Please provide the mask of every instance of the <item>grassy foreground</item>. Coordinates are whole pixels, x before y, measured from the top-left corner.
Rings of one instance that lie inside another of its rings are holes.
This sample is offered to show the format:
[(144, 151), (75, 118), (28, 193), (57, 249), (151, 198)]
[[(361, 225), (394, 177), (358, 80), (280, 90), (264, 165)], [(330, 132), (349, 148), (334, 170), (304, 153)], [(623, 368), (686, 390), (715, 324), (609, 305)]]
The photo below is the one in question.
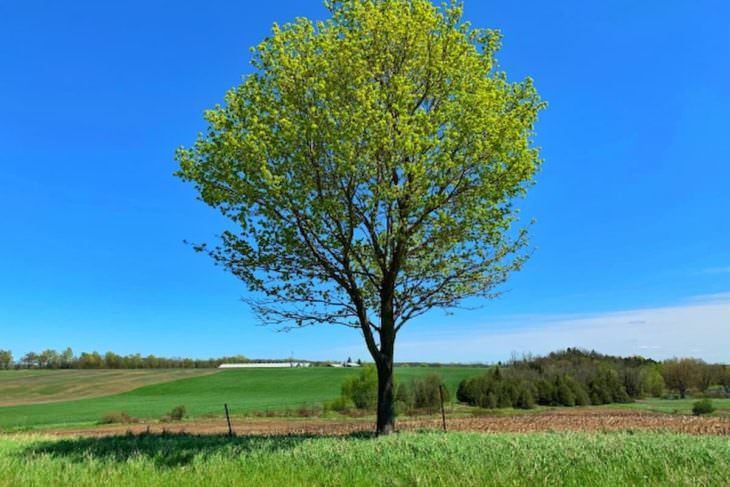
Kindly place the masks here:
[(331, 437), (202, 437), (183, 435), (58, 439), (48, 437), (0, 436), (0, 486), (61, 486), (130, 485), (141, 486), (256, 485), (467, 485), (482, 486), (513, 485), (624, 486), (688, 485), (697, 486), (724, 485), (730, 477), (730, 441), (723, 437), (704, 437), (654, 433), (626, 434), (551, 433), (537, 434), (495, 434), (422, 432), (400, 434), (382, 438), (359, 436), (341, 438)]
[[(223, 404), (227, 402), (233, 414), (257, 410), (278, 410), (305, 405), (320, 404), (339, 395), (342, 381), (360, 372), (356, 369), (318, 368), (285, 369), (249, 369), (225, 370), (208, 375), (171, 381), (142, 387), (119, 394), (82, 400), (8, 407), (0, 407), (0, 429), (12, 430), (69, 425), (95, 424), (105, 413), (124, 411), (134, 417), (158, 419), (177, 405), (184, 405), (190, 418), (212, 415), (223, 415)], [(396, 380), (405, 380), (432, 372), (440, 373), (453, 395), (459, 382), (463, 379), (483, 372), (484, 368), (456, 367), (431, 368), (427, 367), (405, 367), (396, 369)], [(0, 376), (0, 394), (4, 389), (2, 380), (4, 376)]]

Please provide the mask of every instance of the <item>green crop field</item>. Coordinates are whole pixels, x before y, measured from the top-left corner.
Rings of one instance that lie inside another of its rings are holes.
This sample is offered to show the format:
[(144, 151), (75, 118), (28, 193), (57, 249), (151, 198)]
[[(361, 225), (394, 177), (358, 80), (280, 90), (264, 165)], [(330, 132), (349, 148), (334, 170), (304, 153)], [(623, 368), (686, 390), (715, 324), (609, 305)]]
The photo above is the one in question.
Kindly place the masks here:
[[(202, 376), (170, 381), (141, 387), (119, 394), (80, 400), (6, 407), (0, 407), (0, 428), (9, 430), (66, 425), (91, 424), (96, 422), (106, 413), (123, 411), (137, 418), (159, 418), (177, 405), (184, 405), (190, 417), (222, 414), (223, 404), (227, 403), (234, 414), (247, 411), (278, 410), (309, 404), (318, 404), (336, 397), (344, 380), (359, 373), (357, 369), (317, 368), (287, 369), (248, 369), (226, 370)], [(433, 372), (440, 374), (453, 395), (458, 384), (463, 378), (482, 373), (484, 368), (454, 367), (431, 368), (427, 367), (403, 367), (396, 370), (396, 380), (403, 380)], [(11, 371), (0, 376), (0, 395), (4, 389), (4, 384), (16, 371)], [(51, 376), (55, 371), (40, 371)], [(162, 377), (168, 371), (157, 371)], [(137, 371), (119, 371), (131, 374)]]
[(116, 394), (147, 385), (214, 373), (216, 369), (168, 369), (164, 370), (8, 370), (0, 371), (0, 406), (7, 406), (73, 400)]
[(93, 486), (100, 485), (171, 486), (228, 485), (232, 486), (305, 485), (355, 486), (390, 485), (529, 486), (559, 485), (572, 486), (725, 486), (730, 475), (730, 442), (724, 437), (699, 437), (666, 433), (614, 434), (567, 433), (497, 434), (420, 432), (376, 438), (365, 435), (345, 437), (237, 437), (177, 435), (152, 435), (61, 439), (39, 436), (0, 436), (0, 486)]

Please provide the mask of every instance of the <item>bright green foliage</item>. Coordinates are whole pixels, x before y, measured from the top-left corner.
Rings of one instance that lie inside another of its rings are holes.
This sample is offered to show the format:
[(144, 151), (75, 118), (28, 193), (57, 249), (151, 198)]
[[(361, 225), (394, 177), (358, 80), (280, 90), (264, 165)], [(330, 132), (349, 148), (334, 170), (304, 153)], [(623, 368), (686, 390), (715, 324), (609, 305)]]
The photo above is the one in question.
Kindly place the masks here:
[(356, 408), (354, 402), (348, 397), (341, 395), (340, 396), (330, 401), (327, 401), (323, 404), (325, 412), (326, 411), (330, 410), (344, 413), (352, 409)]
[(639, 374), (642, 394), (652, 396), (659, 397), (664, 393), (665, 385), (664, 379), (656, 366), (646, 366), (639, 369)]
[(225, 103), (206, 112), (208, 128), (191, 148), (178, 149), (179, 177), (195, 184), (202, 200), (236, 223), (236, 229), (222, 233), (222, 244), (210, 254), (264, 298), (252, 304), (265, 321), (286, 326), (335, 323), (361, 328), (376, 362), (392, 360), (392, 345), (397, 331), (406, 321), (434, 307), (452, 307), (468, 296), (492, 296), (496, 287), (524, 262), (525, 231), (514, 227), (517, 211), (511, 201), (524, 194), (540, 164), (538, 151), (530, 142), (538, 111), (543, 107), (531, 80), (510, 82), (494, 61), (501, 39), (498, 31), (475, 29), (461, 20), (461, 5), (435, 7), (429, 0), (357, 0), (326, 2), (332, 17), (316, 23), (304, 18), (273, 28), (273, 33), (253, 50), (255, 71), (225, 96)]
[[(449, 399), (449, 392), (440, 375), (435, 373), (428, 373), (421, 376), (412, 376), (410, 380), (404, 381), (397, 386), (395, 398), (402, 411), (426, 410), (428, 412), (433, 412), (440, 406), (442, 394), (446, 403)], [(350, 378), (343, 383), (341, 397), (328, 404), (332, 410), (342, 410), (347, 409), (349, 404), (360, 409), (373, 409), (377, 400), (377, 370), (372, 366), (367, 366), (362, 368), (359, 376)]]
[(12, 352), (9, 350), (0, 350), (0, 369), (9, 369), (12, 363), (12, 357), (13, 359)]
[(378, 390), (377, 392), (378, 381), (376, 368), (372, 366), (366, 366), (361, 369), (360, 374), (356, 377), (352, 377), (343, 383), (341, 392), (341, 396), (350, 399), (358, 409), (372, 409), (376, 406)]
[(575, 487), (672, 486), (723, 486), (730, 477), (730, 444), (725, 437), (684, 435), (663, 433), (609, 434), (583, 433), (489, 433), (430, 432), (402, 434), (376, 438), (366, 437), (243, 436), (151, 435), (98, 438), (69, 438), (0, 436), (0, 484), (11, 486), (175, 486), (394, 486), (571, 486)]
[(524, 195), (541, 161), (530, 140), (538, 112), (543, 106), (531, 81), (509, 82), (494, 60), (501, 41), (498, 31), (475, 29), (461, 20), (461, 4), (436, 7), (428, 0), (327, 0), (331, 18), (316, 23), (304, 18), (280, 27), (253, 50), (254, 72), (226, 95), (224, 104), (206, 112), (207, 130), (191, 148), (178, 149), (179, 177), (195, 184), (202, 200), (233, 221), (237, 228), (223, 232), (221, 245), (209, 253), (260, 296), (249, 301), (264, 322), (288, 327), (335, 323), (360, 329), (378, 370), (378, 432), (393, 432), (394, 411), (393, 364), (396, 334), (407, 321), (432, 309), (456, 307), (466, 297), (493, 297), (496, 287), (523, 264), (527, 230), (517, 227), (513, 199)]

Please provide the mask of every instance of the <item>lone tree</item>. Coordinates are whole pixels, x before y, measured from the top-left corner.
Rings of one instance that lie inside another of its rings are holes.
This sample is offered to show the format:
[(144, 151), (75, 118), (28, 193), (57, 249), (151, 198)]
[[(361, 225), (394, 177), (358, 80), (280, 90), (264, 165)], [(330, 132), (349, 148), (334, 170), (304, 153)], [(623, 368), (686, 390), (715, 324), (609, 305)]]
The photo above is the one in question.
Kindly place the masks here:
[(544, 107), (530, 79), (512, 83), (498, 68), (494, 56), (500, 45), (500, 32), (473, 28), (461, 19), (461, 4), (436, 7), (427, 0), (332, 0), (324, 2), (332, 17), (316, 23), (304, 18), (283, 26), (274, 25), (272, 35), (252, 50), (254, 71), (226, 95), (224, 104), (204, 113), (209, 126), (192, 147), (178, 149), (179, 177), (195, 184), (201, 199), (234, 222), (235, 230), (224, 230), (216, 247), (196, 246), (245, 282), (256, 298), (248, 300), (263, 322), (291, 328), (317, 324), (337, 324), (359, 329), (376, 364), (378, 376), (377, 431), (387, 435), (394, 427), (393, 359), (396, 335), (407, 322), (433, 308), (452, 308), (468, 297), (495, 297), (498, 285), (525, 262), (526, 228), (517, 228), (513, 200), (524, 194), (540, 164), (539, 151), (530, 144), (538, 110)]
[(684, 399), (688, 390), (694, 387), (699, 387), (702, 379), (702, 372), (706, 365), (702, 360), (691, 358), (680, 358), (682, 359), (673, 358), (665, 361), (662, 365), (661, 372), (667, 387), (676, 390), (680, 393), (680, 398)]
[(11, 367), (12, 361), (13, 355), (12, 357), (12, 352), (9, 350), (0, 350), (0, 369), (8, 369)]

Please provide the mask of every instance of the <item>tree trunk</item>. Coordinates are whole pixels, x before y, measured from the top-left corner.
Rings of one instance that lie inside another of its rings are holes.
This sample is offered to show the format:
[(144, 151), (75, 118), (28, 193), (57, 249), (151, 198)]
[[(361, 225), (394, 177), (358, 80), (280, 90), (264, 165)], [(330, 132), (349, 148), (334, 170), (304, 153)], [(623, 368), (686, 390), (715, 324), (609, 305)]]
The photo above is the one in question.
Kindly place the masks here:
[(377, 435), (386, 435), (394, 432), (395, 426), (394, 384), (393, 375), (393, 357), (391, 355), (387, 357), (383, 357), (377, 362), (378, 382), (377, 426)]
[(375, 358), (378, 375), (377, 435), (385, 435), (395, 432), (395, 413), (393, 365), (394, 357), (394, 347), (396, 335), (394, 315), (394, 285), (396, 272), (394, 270), (383, 282), (380, 295), (380, 350)]

